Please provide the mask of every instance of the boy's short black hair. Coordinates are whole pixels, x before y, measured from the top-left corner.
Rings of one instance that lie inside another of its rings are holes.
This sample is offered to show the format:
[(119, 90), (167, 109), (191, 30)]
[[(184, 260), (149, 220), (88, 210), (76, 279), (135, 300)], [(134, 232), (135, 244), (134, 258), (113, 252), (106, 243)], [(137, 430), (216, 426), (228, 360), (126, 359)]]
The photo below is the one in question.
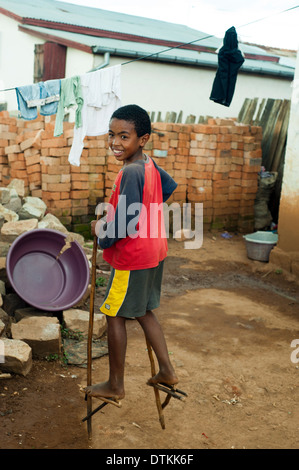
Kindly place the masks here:
[(146, 134), (151, 134), (151, 122), (148, 114), (146, 110), (135, 104), (126, 105), (119, 108), (112, 114), (111, 119), (115, 118), (118, 119), (128, 121), (134, 124), (136, 132), (138, 137), (140, 137)]

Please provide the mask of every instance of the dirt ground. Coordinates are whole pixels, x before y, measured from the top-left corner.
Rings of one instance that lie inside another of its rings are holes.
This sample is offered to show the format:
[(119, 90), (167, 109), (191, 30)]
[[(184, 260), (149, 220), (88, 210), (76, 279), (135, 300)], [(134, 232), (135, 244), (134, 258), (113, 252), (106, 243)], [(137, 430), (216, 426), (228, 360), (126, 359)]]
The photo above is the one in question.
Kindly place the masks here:
[[(88, 440), (86, 424), (81, 422), (86, 413), (86, 402), (78, 386), (86, 384), (86, 368), (45, 361), (34, 361), (33, 369), (27, 377), (16, 376), (8, 380), (0, 380), (0, 397), (1, 449), (297, 449), (299, 433), (299, 365), (295, 347), (291, 347), (291, 342), (299, 337), (299, 295), (297, 282), (269, 264), (247, 259), (244, 237), (235, 233), (231, 239), (224, 238), (219, 234), (207, 233), (199, 250), (186, 250), (181, 242), (169, 240), (169, 255), (166, 262), (161, 306), (156, 312), (164, 329), (170, 356), (179, 378), (179, 387), (189, 395), (184, 402), (172, 398), (164, 410), (166, 429), (162, 430), (158, 418), (153, 389), (145, 384), (151, 370), (143, 333), (135, 320), (127, 321), (128, 343), (126, 362), (126, 395), (121, 408), (108, 405), (92, 417), (92, 439)], [(108, 359), (107, 355), (93, 361), (93, 383), (107, 379)], [(97, 302), (101, 300), (103, 289), (98, 289)], [(100, 403), (93, 399), (93, 408)]]

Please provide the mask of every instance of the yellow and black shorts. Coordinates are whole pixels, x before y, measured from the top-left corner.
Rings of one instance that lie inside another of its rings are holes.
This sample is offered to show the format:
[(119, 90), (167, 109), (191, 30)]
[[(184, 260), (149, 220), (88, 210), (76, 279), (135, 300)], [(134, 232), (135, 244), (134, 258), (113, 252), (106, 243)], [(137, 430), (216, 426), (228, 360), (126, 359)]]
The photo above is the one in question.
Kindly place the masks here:
[(111, 274), (108, 283), (103, 303), (100, 308), (101, 312), (109, 316), (119, 316), (128, 318), (133, 317), (139, 317), (145, 315), (147, 310), (152, 310), (159, 307), (163, 272), (163, 261), (156, 267), (147, 269), (130, 271), (119, 270), (112, 268)]

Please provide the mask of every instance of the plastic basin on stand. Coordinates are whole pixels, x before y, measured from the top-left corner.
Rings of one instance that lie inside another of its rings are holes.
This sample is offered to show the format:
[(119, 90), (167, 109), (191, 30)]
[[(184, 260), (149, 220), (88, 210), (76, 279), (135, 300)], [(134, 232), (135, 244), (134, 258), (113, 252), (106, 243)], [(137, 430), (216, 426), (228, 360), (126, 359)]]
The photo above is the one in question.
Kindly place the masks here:
[(12, 244), (9, 250), (6, 261), (6, 269), (8, 278), (13, 288), (18, 295), (31, 306), (48, 311), (60, 311), (70, 308), (80, 301), (87, 289), (89, 282), (90, 274), (88, 261), (83, 250), (77, 241), (71, 242), (70, 247), (61, 253), (66, 241), (66, 234), (50, 229), (35, 229), (20, 235)]

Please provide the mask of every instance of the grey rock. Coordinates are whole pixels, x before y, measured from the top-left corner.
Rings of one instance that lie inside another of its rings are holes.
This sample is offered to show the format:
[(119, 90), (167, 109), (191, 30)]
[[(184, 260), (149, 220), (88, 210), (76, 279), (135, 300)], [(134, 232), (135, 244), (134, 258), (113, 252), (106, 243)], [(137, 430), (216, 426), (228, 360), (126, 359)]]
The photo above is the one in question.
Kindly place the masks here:
[(6, 338), (2, 338), (1, 340), (0, 363), (0, 370), (4, 372), (9, 372), (25, 376), (29, 373), (32, 367), (32, 351), (30, 346), (24, 342), (20, 340), (10, 339)]
[(21, 340), (28, 344), (31, 348), (33, 357), (42, 358), (55, 354), (60, 355), (62, 351), (61, 331), (59, 322), (57, 318), (41, 317), (28, 317), (30, 318), (25, 318), (17, 323), (11, 325), (11, 330), (12, 338)]
[[(89, 312), (84, 310), (76, 309), (70, 309), (63, 312), (63, 320), (66, 328), (73, 332), (81, 332), (84, 337), (88, 337), (89, 319)], [(106, 318), (104, 314), (95, 313), (94, 317), (93, 338), (96, 339), (102, 337), (106, 330)]]
[(31, 219), (25, 220), (20, 220), (13, 222), (9, 222), (5, 223), (1, 229), (1, 241), (12, 242), (21, 234), (30, 230), (36, 229), (38, 226), (38, 220), (35, 218)]

